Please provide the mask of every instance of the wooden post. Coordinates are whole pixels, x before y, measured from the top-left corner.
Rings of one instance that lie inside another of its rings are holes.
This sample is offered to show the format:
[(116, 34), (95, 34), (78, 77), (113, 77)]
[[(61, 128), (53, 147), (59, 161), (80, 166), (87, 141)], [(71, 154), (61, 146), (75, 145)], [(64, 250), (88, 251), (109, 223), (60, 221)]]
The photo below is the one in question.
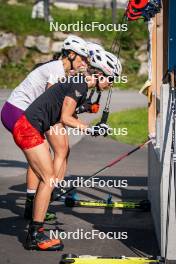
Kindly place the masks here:
[(148, 122), (149, 134), (151, 135), (155, 135), (156, 133), (156, 94), (156, 89), (157, 85), (156, 78), (156, 64), (157, 58), (156, 60), (157, 51), (156, 53), (157, 47), (156, 43), (157, 35), (156, 17), (154, 17), (153, 20), (152, 33), (151, 50), (152, 68), (152, 74), (151, 78), (152, 84), (149, 88), (148, 93), (149, 99), (148, 118)]
[(160, 90), (162, 82), (163, 76), (163, 9), (161, 9), (161, 11), (156, 17), (156, 42), (157, 40), (156, 47), (156, 82), (157, 98), (161, 97), (160, 96)]

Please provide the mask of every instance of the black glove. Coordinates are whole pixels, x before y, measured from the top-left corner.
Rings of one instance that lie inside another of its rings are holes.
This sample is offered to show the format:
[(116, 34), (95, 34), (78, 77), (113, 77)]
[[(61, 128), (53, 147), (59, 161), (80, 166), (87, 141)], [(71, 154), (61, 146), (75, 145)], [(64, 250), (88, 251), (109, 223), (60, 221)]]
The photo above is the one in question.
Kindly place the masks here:
[(86, 112), (91, 113), (97, 113), (99, 111), (100, 105), (96, 103), (87, 103), (87, 102), (83, 104), (78, 108), (76, 109), (76, 113), (79, 114)]
[(108, 135), (108, 130), (110, 129), (108, 125), (103, 123), (100, 123), (94, 126), (91, 126), (93, 127), (87, 129), (87, 133), (92, 136), (100, 136), (100, 135), (105, 137), (106, 136)]
[(80, 114), (86, 112), (90, 112), (91, 106), (91, 104), (90, 104), (86, 102), (87, 103), (82, 104), (79, 108), (76, 109), (76, 114)]

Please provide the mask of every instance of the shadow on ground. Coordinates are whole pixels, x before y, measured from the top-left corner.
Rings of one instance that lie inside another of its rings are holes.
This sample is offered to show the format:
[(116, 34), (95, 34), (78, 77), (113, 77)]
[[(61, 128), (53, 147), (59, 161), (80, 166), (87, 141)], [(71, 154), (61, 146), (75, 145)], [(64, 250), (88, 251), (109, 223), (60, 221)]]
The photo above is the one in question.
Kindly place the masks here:
[[(126, 240), (121, 239), (120, 242), (127, 246), (132, 251), (136, 250), (147, 255), (159, 255), (159, 251), (157, 246), (157, 242), (154, 234), (153, 225), (151, 218), (151, 214), (148, 212), (142, 212), (138, 210), (127, 210), (107, 209), (73, 208), (66, 208), (61, 202), (55, 202), (50, 205), (50, 210), (64, 214), (65, 220), (68, 216), (73, 218), (73, 222), (78, 220), (88, 223), (92, 228), (100, 231), (106, 234), (109, 232), (116, 232), (116, 236), (120, 238), (120, 233), (127, 232), (128, 236)], [(0, 196), (0, 208), (8, 211), (10, 216), (5, 217), (0, 219), (0, 234), (18, 237), (19, 242), (23, 244), (25, 241), (24, 230), (27, 231), (28, 222), (23, 219), (24, 206), (25, 200), (25, 192), (26, 184), (15, 184), (10, 186), (7, 194)], [(147, 192), (146, 187), (147, 181), (147, 177), (125, 177), (128, 181), (130, 186), (138, 186), (138, 189), (114, 188), (110, 191), (113, 196), (113, 200), (134, 200), (147, 199)], [(96, 187), (88, 190), (85, 188), (78, 188), (78, 194), (79, 196), (88, 200), (94, 200), (107, 199), (110, 190), (103, 188)], [(59, 222), (57, 221), (48, 225), (53, 230), (66, 231), (63, 221)], [(108, 179), (115, 180), (121, 180), (125, 178), (118, 176), (111, 177), (108, 176)], [(67, 176), (67, 180), (72, 179), (76, 179), (77, 175)], [(107, 176), (102, 176), (101, 179), (107, 178)], [(87, 179), (83, 174), (82, 178)], [(75, 228), (74, 223), (72, 223), (74, 229)]]
[(27, 168), (27, 163), (25, 162), (14, 160), (6, 160), (0, 159), (0, 167), (15, 168)]

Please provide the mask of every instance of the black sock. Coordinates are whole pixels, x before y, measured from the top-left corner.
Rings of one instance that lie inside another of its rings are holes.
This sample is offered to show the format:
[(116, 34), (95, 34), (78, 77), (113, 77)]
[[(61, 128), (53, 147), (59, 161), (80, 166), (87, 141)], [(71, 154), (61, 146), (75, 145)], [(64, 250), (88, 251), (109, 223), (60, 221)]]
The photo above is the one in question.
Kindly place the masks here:
[(32, 202), (34, 200), (35, 194), (31, 194), (27, 193), (27, 199), (30, 199)]
[(30, 226), (36, 230), (37, 230), (43, 227), (44, 223), (44, 222), (33, 221), (33, 219), (30, 224)]

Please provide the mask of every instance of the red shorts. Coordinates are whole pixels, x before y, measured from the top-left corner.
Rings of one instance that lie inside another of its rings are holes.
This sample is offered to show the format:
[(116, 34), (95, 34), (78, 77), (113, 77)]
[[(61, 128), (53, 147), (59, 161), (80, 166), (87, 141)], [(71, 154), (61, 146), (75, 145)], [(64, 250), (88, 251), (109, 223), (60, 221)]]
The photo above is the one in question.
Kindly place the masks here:
[(25, 115), (22, 115), (15, 124), (13, 130), (13, 135), (15, 143), (23, 150), (32, 148), (41, 144), (44, 143), (44, 139), (45, 139), (44, 135), (40, 133), (37, 129), (33, 127), (29, 121), (27, 119)]

